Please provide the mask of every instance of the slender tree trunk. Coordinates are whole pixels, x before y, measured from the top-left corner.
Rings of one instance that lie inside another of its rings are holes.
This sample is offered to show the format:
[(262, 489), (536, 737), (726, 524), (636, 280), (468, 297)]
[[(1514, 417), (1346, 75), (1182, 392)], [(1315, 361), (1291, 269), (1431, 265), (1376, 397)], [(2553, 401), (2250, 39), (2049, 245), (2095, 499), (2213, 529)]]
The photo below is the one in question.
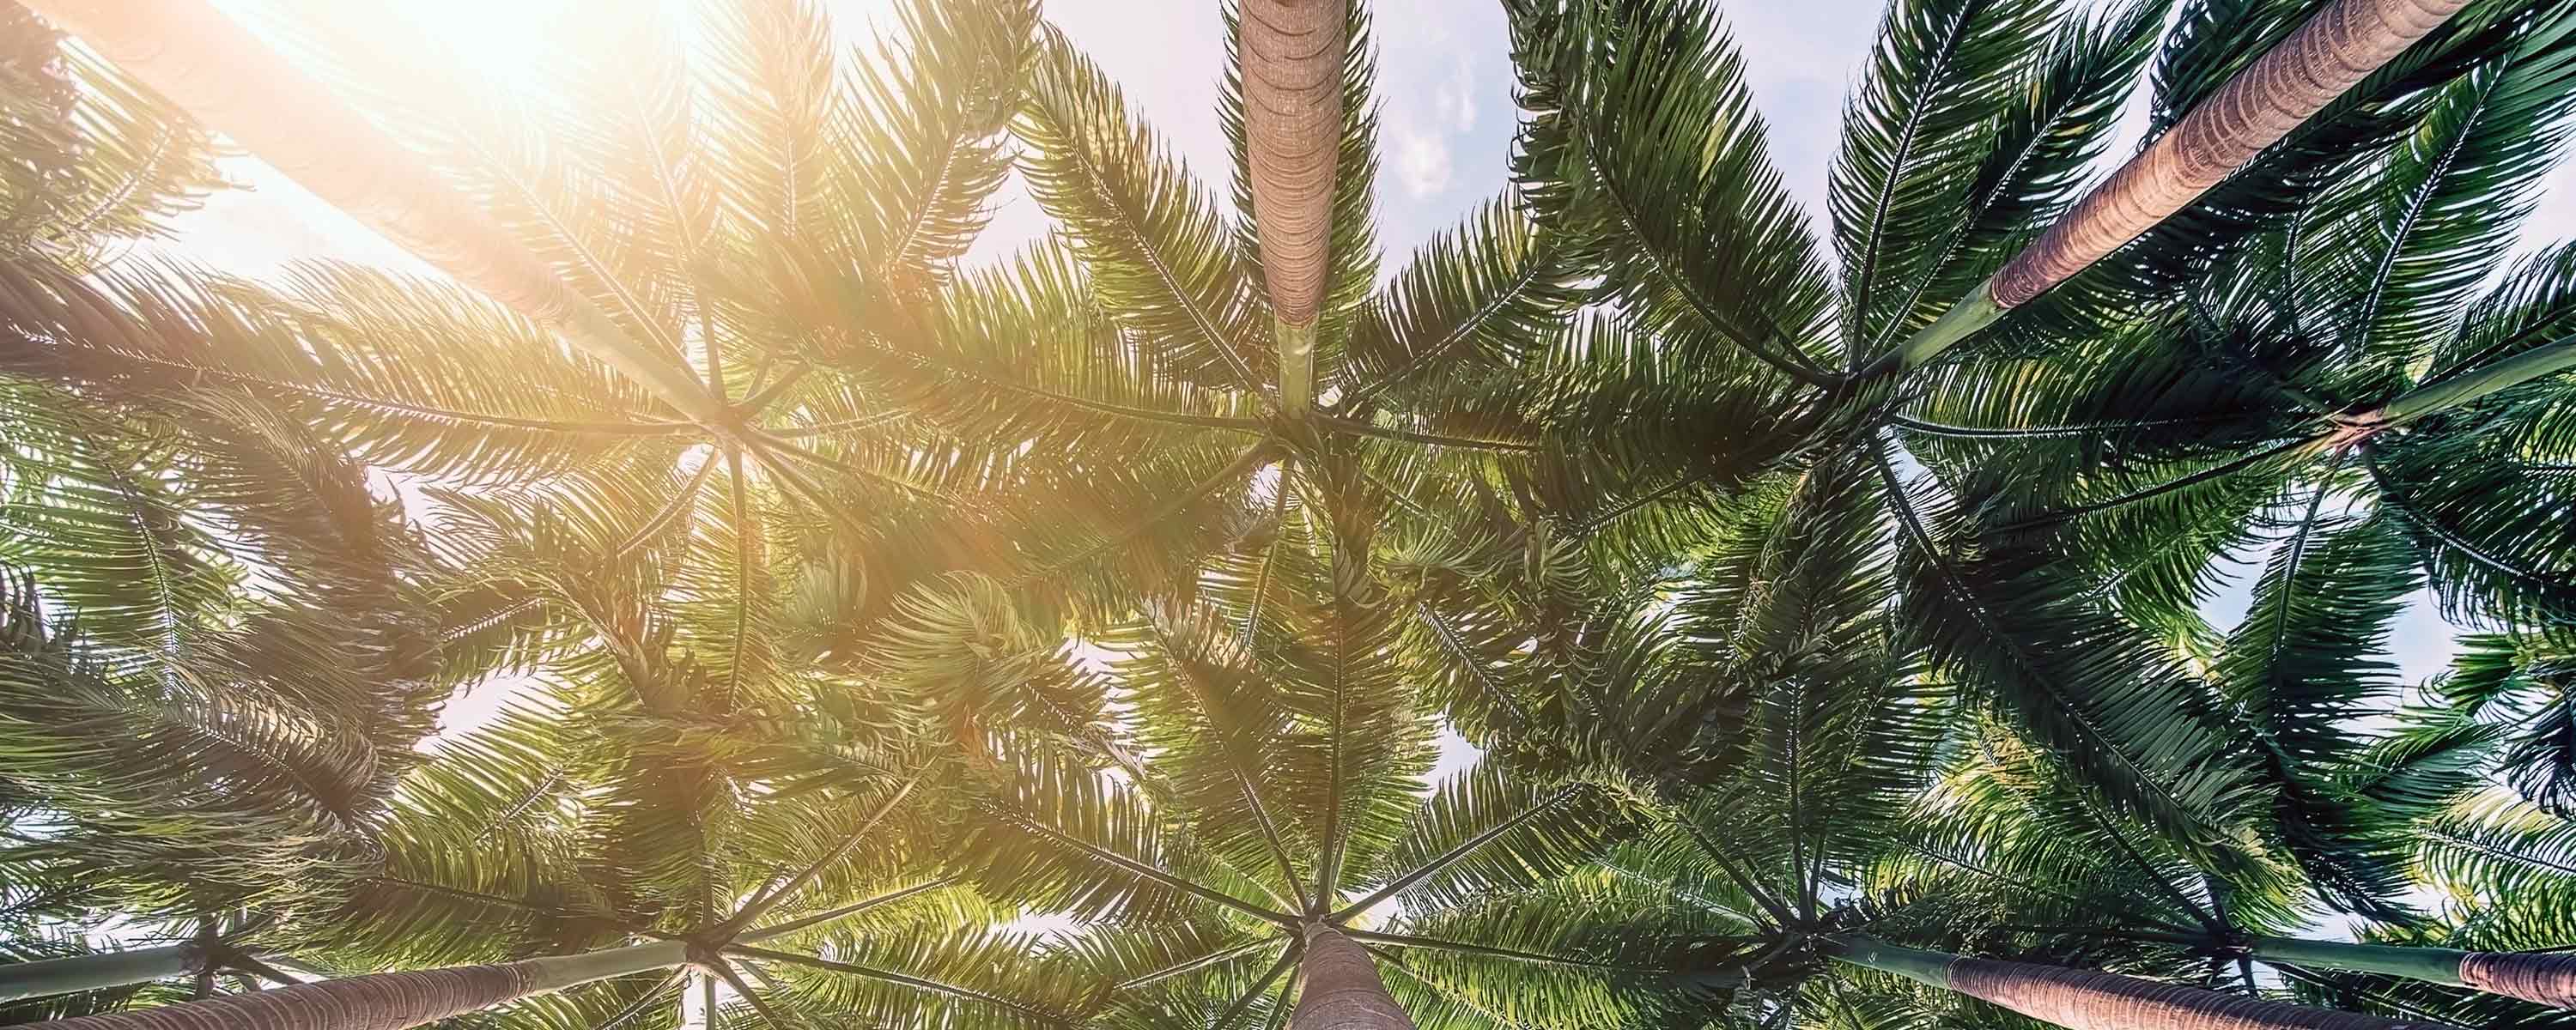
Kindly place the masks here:
[(1289, 1030), (1415, 1030), (1415, 1025), (1388, 993), (1367, 950), (1331, 925), (1318, 923), (1306, 929), (1304, 954), (1300, 962), (1301, 989), (1289, 1021)]
[(0, 965), (0, 1003), (35, 997), (119, 987), (199, 973), (206, 967), (205, 951), (193, 942), (46, 960)]
[(1972, 295), (1906, 343), (1898, 353), (1905, 368), (1921, 366), (1981, 327), (2102, 259), (2192, 202), (2361, 80), (2426, 35), (2467, 4), (2469, 0), (2338, 0), (2233, 78), (2094, 190)]
[(25, 0), (34, 11), (80, 38), (125, 71), (343, 211), (492, 300), (562, 331), (572, 343), (653, 390), (660, 399), (703, 424), (725, 425), (722, 407), (678, 359), (636, 342), (589, 302), (570, 290), (542, 261), (423, 167), (421, 159), (381, 135), (359, 114), (331, 99), (334, 90), (295, 70), (249, 33), (200, 0)]
[(2471, 952), (2461, 960), (2459, 968), (2460, 981), (2463, 985), (2482, 991), (2555, 1007), (2576, 1009), (2576, 956), (2564, 953), (2515, 953)]
[(658, 942), (587, 953), (493, 964), (356, 976), (193, 1002), (36, 1024), (51, 1030), (399, 1030), (600, 979), (677, 966), (688, 960), (686, 942)]
[(1343, 114), (1341, 89), (1346, 50), (1347, 0), (1245, 0), (1240, 9), (1238, 41), (1248, 172), (1265, 280), (1276, 320), (1282, 407), (1291, 414), (1305, 411), (1312, 402), (1313, 340), (1329, 272), (1330, 230)]
[(2576, 954), (2477, 952), (2437, 948), (2376, 945), (2277, 938), (2258, 938), (2252, 945), (2253, 958), (2310, 967), (2377, 973), (2468, 988), (2550, 1006), (2576, 1009)]
[(2094, 191), (1994, 278), (1993, 297), (2004, 308), (2016, 307), (2102, 258), (2188, 204), (2467, 5), (2468, 0), (2339, 0), (2243, 71)]
[(2366, 418), (2380, 425), (2396, 425), (2466, 405), (2501, 390), (2576, 367), (2576, 338), (2536, 347), (2431, 384), (2415, 388)]
[(2024, 963), (1974, 959), (1895, 946), (1867, 938), (1845, 938), (1838, 961), (1902, 975), (1930, 985), (1976, 997), (2035, 1019), (2075, 1030), (2461, 1030), (2439, 1024), (2394, 1021), (2372, 1016), (2313, 1008), (2098, 972)]

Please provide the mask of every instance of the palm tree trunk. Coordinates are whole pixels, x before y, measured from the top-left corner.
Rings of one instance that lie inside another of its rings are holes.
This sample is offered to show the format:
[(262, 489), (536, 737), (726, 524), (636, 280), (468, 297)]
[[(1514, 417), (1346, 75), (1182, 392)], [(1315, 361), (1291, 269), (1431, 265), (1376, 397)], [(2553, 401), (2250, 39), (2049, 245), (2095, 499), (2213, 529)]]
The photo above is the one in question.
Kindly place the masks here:
[(424, 168), (420, 158), (385, 139), (356, 112), (332, 100), (332, 89), (295, 70), (245, 30), (199, 0), (25, 0), (30, 8), (78, 37), (118, 66), (320, 197), (468, 286), (511, 309), (561, 330), (572, 343), (654, 391), (661, 400), (702, 424), (726, 425), (723, 407), (676, 358), (638, 343), (553, 274), (538, 258)]
[(2459, 967), (2460, 984), (2484, 992), (2512, 997), (2534, 1003), (2576, 1010), (2576, 956), (2563, 953), (2515, 953), (2471, 952), (2462, 958)]
[(2363, 420), (2375, 425), (2395, 425), (2466, 405), (2498, 391), (2576, 367), (2576, 340), (2565, 340), (2535, 348), (2409, 391)]
[(688, 943), (672, 941), (506, 963), (363, 975), (179, 1004), (35, 1024), (53, 1030), (400, 1030), (596, 980), (677, 966), (688, 961)]
[(2266, 937), (2254, 940), (2250, 952), (2255, 959), (2311, 967), (2377, 973), (2472, 989), (2549, 1006), (2576, 1008), (2576, 954), (2479, 952), (2437, 948), (2376, 945)]
[(1900, 947), (1857, 936), (1840, 940), (1839, 961), (1905, 976), (1933, 986), (1973, 996), (2037, 1020), (2076, 1030), (2460, 1030), (2438, 1024), (2394, 1021), (2372, 1016), (2326, 1010), (2098, 972), (2024, 963), (1976, 959)]
[(2244, 70), (2096, 188), (1968, 298), (1907, 342), (1899, 353), (1906, 369), (1923, 365), (1971, 333), (2105, 257), (2205, 193), (2316, 112), (2466, 6), (2469, 0), (2338, 0)]
[(1304, 951), (1299, 970), (1300, 994), (1289, 1021), (1289, 1030), (1415, 1030), (1415, 1024), (1389, 995), (1367, 950), (1333, 926), (1319, 922), (1306, 929)]
[(193, 942), (173, 945), (0, 965), (0, 1004), (35, 997), (126, 986), (199, 973), (209, 967), (205, 950)]
[(1292, 415), (1307, 410), (1312, 400), (1314, 334), (1328, 274), (1331, 220), (1343, 115), (1341, 88), (1346, 46), (1347, 0), (1245, 0), (1240, 9), (1237, 46), (1242, 84), (1248, 174), (1265, 280), (1274, 312), (1283, 409)]

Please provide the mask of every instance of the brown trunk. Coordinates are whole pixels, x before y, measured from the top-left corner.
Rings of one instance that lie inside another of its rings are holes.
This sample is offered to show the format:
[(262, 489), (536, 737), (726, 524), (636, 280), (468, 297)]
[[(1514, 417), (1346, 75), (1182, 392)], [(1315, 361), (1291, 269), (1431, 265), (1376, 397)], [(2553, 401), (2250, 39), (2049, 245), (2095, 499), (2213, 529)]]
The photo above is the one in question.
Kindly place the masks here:
[(1994, 277), (1990, 289), (1993, 301), (2004, 309), (2018, 306), (2094, 263), (2178, 211), (2467, 4), (2468, 0), (2339, 0), (2239, 74), (2095, 190)]
[(40, 1030), (402, 1030), (582, 983), (679, 965), (688, 959), (686, 942), (656, 942), (591, 952), (502, 963), (363, 975), (158, 1007), (35, 1024)]
[(2459, 963), (2459, 978), (2464, 985), (2483, 991), (2555, 1007), (2576, 1009), (2576, 955), (2564, 953), (2514, 953), (2470, 952)]
[(1316, 321), (1327, 274), (1327, 256), (1342, 114), (1341, 80), (1344, 62), (1347, 0), (1244, 0), (1240, 13), (1238, 45), (1249, 178), (1266, 282), (1276, 317), (1289, 326), (1310, 326)]
[(487, 1008), (531, 992), (520, 962), (363, 976), (41, 1024), (53, 1030), (397, 1030)]
[(530, 318), (558, 327), (584, 349), (651, 388), (665, 401), (703, 423), (722, 424), (722, 411), (676, 358), (641, 347), (558, 279), (538, 258), (427, 171), (419, 158), (383, 137), (357, 113), (331, 100), (332, 89), (294, 70), (246, 31), (200, 0), (27, 0), (28, 6), (75, 35), (122, 69), (331, 204), (477, 291)]
[(2458, 1030), (2441, 1024), (2393, 1021), (2373, 1016), (2325, 1010), (2098, 972), (2022, 963), (1960, 958), (1948, 964), (1947, 981), (1951, 989), (2071, 1030)]
[(1332, 926), (1319, 923), (1306, 930), (1304, 954), (1300, 963), (1300, 992), (1289, 1021), (1289, 1030), (1415, 1030), (1415, 1025), (1389, 995), (1367, 950)]

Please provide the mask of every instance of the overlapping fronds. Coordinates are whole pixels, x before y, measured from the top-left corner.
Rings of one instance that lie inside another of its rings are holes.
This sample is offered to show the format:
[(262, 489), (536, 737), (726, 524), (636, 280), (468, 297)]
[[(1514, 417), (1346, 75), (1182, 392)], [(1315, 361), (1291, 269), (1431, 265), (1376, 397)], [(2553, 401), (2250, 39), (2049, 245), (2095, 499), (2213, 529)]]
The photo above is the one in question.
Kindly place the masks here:
[[(575, 1), (510, 96), (363, 4), (275, 0), (241, 16), (478, 218), (585, 320), (510, 309), (445, 280), (322, 262), (263, 283), (110, 257), (215, 185), (208, 131), (14, 10), (0, 10), (0, 605), (0, 928), (72, 954), (84, 932), (239, 944), (348, 974), (689, 941), (688, 967), (623, 977), (470, 1017), (492, 1027), (802, 1026), (1204, 1028), (1293, 1026), (1308, 955), (1357, 949), (1424, 1030), (1679, 1026), (1787, 1029), (2026, 1025), (1943, 991), (1835, 961), (1852, 934), (2487, 1027), (2565, 1022), (2436, 987), (2252, 963), (2251, 937), (2312, 932), (2332, 912), (2383, 943), (2530, 949), (2567, 943), (2576, 741), (2565, 666), (2576, 616), (2574, 247), (2504, 264), (2576, 110), (2576, 12), (2544, 0), (2477, 1), (2179, 213), (1931, 364), (1906, 343), (2070, 210), (2143, 82), (2152, 139), (2307, 20), (2306, 0), (1895, 0), (1846, 111), (1821, 213), (1794, 203), (1715, 0), (1510, 0), (1519, 125), (1507, 188), (1380, 282), (1377, 60), (1368, 5), (1354, 2), (1313, 87), (1335, 101), (1330, 209), (1300, 211), (1313, 238), (1264, 239), (1240, 52), (1212, 98), (1238, 161), (1225, 199), (1030, 0), (901, 0), (861, 46), (815, 0)], [(2474, 636), (2452, 674), (2411, 695), (2387, 656), (2401, 612), (2426, 587)], [(1014, 177), (1053, 230), (989, 265), (967, 259)], [(44, 1014), (172, 1000), (169, 984), (50, 1001)], [(1264, 280), (1284, 241), (1314, 262)]]

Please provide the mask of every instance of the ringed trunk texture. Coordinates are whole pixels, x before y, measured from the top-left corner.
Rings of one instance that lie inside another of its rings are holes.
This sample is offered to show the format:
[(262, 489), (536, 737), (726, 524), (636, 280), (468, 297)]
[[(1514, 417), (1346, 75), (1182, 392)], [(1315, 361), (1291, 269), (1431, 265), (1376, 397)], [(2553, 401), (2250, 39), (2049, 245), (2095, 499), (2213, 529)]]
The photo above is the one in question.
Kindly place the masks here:
[(2514, 953), (2470, 952), (2459, 963), (2459, 983), (2481, 991), (2555, 1007), (2576, 1009), (2576, 955), (2565, 953)]
[(2312, 1008), (2099, 972), (2033, 964), (1967, 958), (1894, 946), (1872, 940), (1847, 940), (1841, 961), (1900, 974), (1996, 1004), (2034, 1019), (2075, 1030), (2461, 1030), (2442, 1024), (2394, 1021), (2373, 1016)]
[(1953, 989), (2029, 1016), (2076, 1030), (2357, 1030), (2436, 1030), (2437, 1024), (2393, 1021), (2366, 1015), (2318, 1009), (2093, 971), (1985, 960), (1959, 959), (1952, 964), (1948, 974)]
[(358, 113), (332, 100), (333, 90), (294, 69), (241, 27), (200, 0), (26, 0), (31, 9), (81, 39), (122, 69), (330, 203), (466, 285), (508, 308), (559, 329), (577, 346), (653, 390), (659, 398), (703, 424), (725, 425), (720, 406), (677, 359), (637, 343), (585, 299), (571, 291), (543, 262), (424, 168), (421, 159), (381, 135)]
[(1307, 929), (1299, 973), (1301, 988), (1289, 1021), (1289, 1030), (1415, 1030), (1415, 1025), (1388, 993), (1367, 950), (1332, 926), (1319, 923)]
[(599, 979), (676, 966), (688, 961), (686, 942), (658, 942), (578, 955), (428, 970), (363, 975), (172, 1005), (34, 1024), (50, 1030), (402, 1030)]
[(204, 950), (195, 944), (180, 944), (0, 965), (0, 1002), (12, 1002), (28, 998), (126, 986), (199, 973), (208, 968)]
[(1277, 321), (1283, 407), (1303, 411), (1312, 395), (1312, 340), (1328, 275), (1331, 220), (1343, 115), (1341, 86), (1347, 43), (1348, 0), (1243, 0), (1240, 11), (1237, 45), (1242, 80), (1248, 173), (1266, 286)]
[(2576, 953), (2504, 953), (2277, 938), (2257, 938), (2251, 946), (2252, 956), (2260, 960), (2351, 971), (2377, 973), (2478, 990), (2549, 1006), (2576, 1008)]
[(2465, 7), (2469, 0), (2338, 0), (2235, 77), (2091, 193), (1995, 276), (1990, 285), (1993, 302), (2004, 310), (2021, 305), (2136, 238), (2214, 186), (2310, 116)]

